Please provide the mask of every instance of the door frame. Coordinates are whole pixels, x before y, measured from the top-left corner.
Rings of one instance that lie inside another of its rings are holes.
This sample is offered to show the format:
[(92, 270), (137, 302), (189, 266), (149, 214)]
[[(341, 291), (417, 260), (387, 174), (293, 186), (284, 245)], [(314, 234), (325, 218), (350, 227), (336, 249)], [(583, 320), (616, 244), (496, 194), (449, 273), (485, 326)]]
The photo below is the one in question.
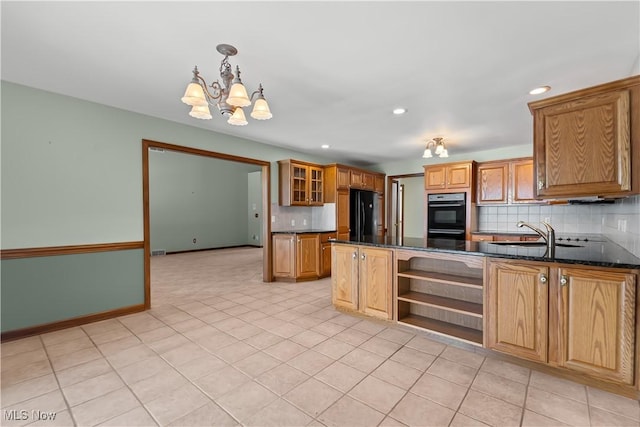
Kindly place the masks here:
[[(419, 173), (406, 174), (396, 175), (391, 175), (387, 176), (387, 183), (386, 194), (390, 196), (387, 198), (391, 201), (387, 205), (387, 220), (388, 222), (387, 227), (387, 231), (392, 224), (390, 224), (394, 207), (393, 202), (391, 195), (393, 190), (393, 182), (401, 178), (424, 177), (424, 171)], [(424, 234), (426, 237), (426, 228)], [(403, 226), (404, 229), (404, 223)]]
[(144, 303), (145, 309), (151, 309), (150, 260), (151, 251), (150, 246), (150, 219), (149, 196), (149, 148), (155, 148), (182, 153), (261, 166), (262, 212), (263, 271), (263, 282), (269, 282), (273, 280), (271, 259), (272, 253), (270, 234), (271, 234), (271, 225), (268, 219), (271, 215), (270, 197), (270, 162), (200, 149), (144, 139), (142, 139), (142, 183), (143, 191), (144, 267)]

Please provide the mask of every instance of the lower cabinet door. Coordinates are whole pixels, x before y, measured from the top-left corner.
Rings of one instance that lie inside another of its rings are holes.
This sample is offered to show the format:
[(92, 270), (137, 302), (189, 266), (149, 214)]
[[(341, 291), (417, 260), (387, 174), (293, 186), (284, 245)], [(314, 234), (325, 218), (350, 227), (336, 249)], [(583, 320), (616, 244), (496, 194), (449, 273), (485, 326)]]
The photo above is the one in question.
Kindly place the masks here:
[(319, 234), (297, 234), (296, 267), (296, 278), (301, 279), (316, 278), (319, 274), (319, 267), (320, 263), (319, 258)]
[(359, 252), (360, 273), (359, 277), (360, 283), (360, 311), (366, 314), (385, 319), (390, 319), (393, 317), (392, 304), (392, 260), (393, 258), (391, 250), (366, 247), (360, 247)]
[(296, 274), (296, 265), (295, 236), (290, 234), (274, 234), (272, 238), (273, 264), (273, 273), (274, 277), (291, 278), (295, 278)]
[(561, 338), (560, 365), (573, 370), (583, 372), (596, 377), (622, 382), (626, 384), (633, 384), (635, 336), (636, 296), (636, 276), (632, 274), (607, 271), (583, 270), (563, 267), (559, 272), (562, 315), (560, 321)]
[(355, 246), (332, 244), (332, 271), (331, 275), (332, 291), (332, 301), (333, 305), (355, 311), (358, 309), (358, 250)]
[(321, 267), (319, 277), (327, 277), (331, 275), (331, 243), (322, 243), (321, 246), (320, 263)]
[(485, 332), (486, 346), (492, 349), (507, 353), (530, 360), (547, 362), (548, 310), (548, 267), (533, 264), (505, 262), (491, 260), (487, 263), (488, 269), (488, 280), (486, 280), (485, 301), (486, 330)]

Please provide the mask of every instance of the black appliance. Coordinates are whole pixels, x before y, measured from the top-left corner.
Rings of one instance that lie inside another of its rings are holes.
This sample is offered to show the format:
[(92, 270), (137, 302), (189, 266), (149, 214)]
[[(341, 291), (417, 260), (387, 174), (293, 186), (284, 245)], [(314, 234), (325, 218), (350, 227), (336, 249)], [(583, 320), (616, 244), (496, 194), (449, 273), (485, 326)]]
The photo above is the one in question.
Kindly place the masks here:
[(448, 193), (446, 194), (432, 194), (428, 195), (428, 206), (427, 210), (428, 218), (427, 238), (442, 238), (460, 240), (465, 240), (466, 226), (466, 193)]
[(378, 223), (377, 212), (377, 195), (373, 191), (361, 190), (352, 190), (350, 192), (350, 240), (361, 241), (371, 240), (376, 235), (377, 221)]

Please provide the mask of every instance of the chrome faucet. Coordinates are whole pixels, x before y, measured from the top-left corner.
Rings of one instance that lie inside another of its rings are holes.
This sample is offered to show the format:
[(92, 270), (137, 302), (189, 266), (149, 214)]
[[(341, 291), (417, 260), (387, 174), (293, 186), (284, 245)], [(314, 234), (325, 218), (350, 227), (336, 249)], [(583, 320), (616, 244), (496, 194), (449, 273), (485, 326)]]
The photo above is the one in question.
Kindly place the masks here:
[(555, 231), (552, 226), (548, 223), (543, 221), (542, 223), (546, 229), (546, 233), (540, 229), (523, 221), (519, 221), (517, 224), (518, 227), (522, 227), (525, 226), (529, 228), (534, 231), (542, 237), (546, 243), (547, 248), (546, 255), (551, 258), (555, 258)]

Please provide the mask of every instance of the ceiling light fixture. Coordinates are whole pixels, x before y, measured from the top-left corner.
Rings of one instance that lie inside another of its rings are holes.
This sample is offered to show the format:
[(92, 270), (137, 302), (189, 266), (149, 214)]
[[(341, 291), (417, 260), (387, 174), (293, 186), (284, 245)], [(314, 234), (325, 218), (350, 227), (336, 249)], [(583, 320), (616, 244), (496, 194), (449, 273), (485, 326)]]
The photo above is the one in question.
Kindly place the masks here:
[(322, 147), (320, 148), (324, 149), (328, 149), (331, 147), (327, 144), (324, 144), (320, 146)]
[(250, 116), (258, 120), (266, 120), (273, 117), (263, 93), (263, 88), (261, 84), (249, 97), (240, 77), (240, 70), (236, 65), (236, 76), (231, 71), (231, 67), (227, 57), (237, 55), (237, 48), (227, 44), (219, 44), (216, 49), (224, 56), (219, 69), (223, 86), (217, 80), (208, 86), (200, 74), (196, 65), (193, 71), (193, 77), (181, 99), (183, 103), (192, 106), (189, 116), (200, 119), (212, 119), (208, 105), (216, 105), (222, 115), (229, 115), (228, 123), (233, 125), (242, 126), (248, 124), (242, 108), (250, 105), (256, 94), (257, 98)]
[(401, 115), (406, 113), (408, 111), (404, 108), (396, 108), (393, 110), (393, 114), (396, 115)]
[(535, 88), (530, 91), (529, 94), (534, 95), (541, 94), (546, 92), (550, 90), (552, 88), (549, 86), (542, 86)]
[(431, 149), (433, 145), (435, 154), (442, 158), (448, 158), (448, 151), (446, 147), (442, 137), (437, 137), (428, 141), (422, 157), (425, 158), (432, 158), (433, 156)]

